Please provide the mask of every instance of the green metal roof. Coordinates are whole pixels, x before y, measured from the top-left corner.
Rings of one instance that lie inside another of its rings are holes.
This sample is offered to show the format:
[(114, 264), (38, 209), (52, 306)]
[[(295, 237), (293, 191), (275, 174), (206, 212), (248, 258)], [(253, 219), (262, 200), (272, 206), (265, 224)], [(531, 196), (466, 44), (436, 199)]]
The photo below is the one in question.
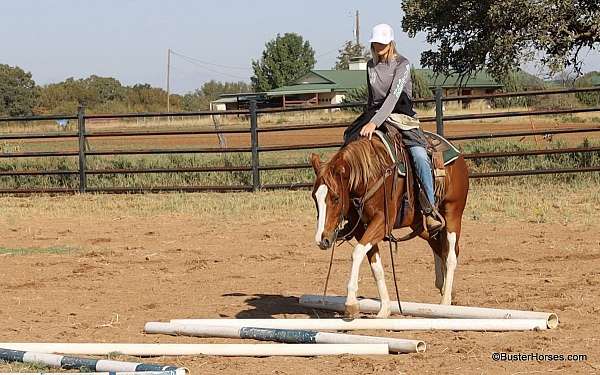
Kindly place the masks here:
[(267, 96), (272, 97), (276, 97), (286, 95), (295, 95), (315, 93), (322, 93), (336, 91), (342, 91), (339, 89), (335, 89), (333, 84), (303, 84), (301, 85), (294, 85), (281, 87), (269, 92), (267, 92)]
[[(293, 84), (277, 88), (266, 93), (268, 97), (273, 97), (298, 94), (330, 92), (346, 92), (352, 89), (359, 88), (367, 84), (366, 75), (366, 71), (362, 70), (313, 70), (294, 81)], [(440, 85), (445, 88), (454, 88), (459, 86), (460, 81), (457, 75), (446, 76), (441, 74), (436, 76), (430, 69), (416, 69), (427, 79), (431, 88), (436, 87)], [(479, 72), (461, 84), (463, 88), (499, 88), (504, 86), (494, 80), (484, 72)]]
[(358, 88), (367, 84), (367, 72), (364, 70), (315, 70), (314, 73), (321, 76), (330, 81), (336, 84), (337, 88), (348, 89)]
[(295, 80), (293, 84), (277, 88), (266, 94), (271, 97), (287, 95), (323, 92), (331, 92), (336, 91), (343, 92), (366, 85), (366, 71), (334, 70), (314, 70)]

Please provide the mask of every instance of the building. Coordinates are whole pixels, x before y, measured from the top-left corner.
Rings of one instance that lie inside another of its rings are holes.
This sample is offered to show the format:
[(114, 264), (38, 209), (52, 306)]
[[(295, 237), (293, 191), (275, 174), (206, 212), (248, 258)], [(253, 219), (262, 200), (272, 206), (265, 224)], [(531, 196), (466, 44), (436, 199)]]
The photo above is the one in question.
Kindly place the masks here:
[[(232, 94), (224, 95), (218, 100), (212, 102), (211, 106), (217, 110), (232, 109), (239, 109), (247, 99), (251, 96), (258, 100), (262, 107), (276, 107), (287, 108), (297, 106), (304, 106), (334, 104), (338, 104), (342, 102), (346, 94), (351, 90), (367, 86), (366, 73), (367, 63), (361, 59), (354, 59), (349, 66), (349, 70), (312, 70), (298, 78), (288, 85), (264, 93), (244, 94)], [(416, 69), (429, 81), (429, 86), (433, 92), (438, 85), (442, 87), (444, 96), (467, 95), (480, 95), (494, 93), (501, 89), (503, 85), (495, 81), (484, 72), (479, 72), (474, 76), (462, 81), (456, 76), (435, 75), (430, 69)], [(465, 100), (453, 104), (468, 108), (476, 104), (484, 104), (484, 101), (474, 101)], [(453, 102), (446, 104), (452, 106)]]
[(352, 70), (312, 70), (292, 83), (291, 85), (280, 87), (265, 94), (274, 101), (279, 102), (283, 108), (294, 106), (336, 104), (341, 103), (347, 92), (353, 89), (359, 88), (366, 85), (366, 75), (364, 71)]

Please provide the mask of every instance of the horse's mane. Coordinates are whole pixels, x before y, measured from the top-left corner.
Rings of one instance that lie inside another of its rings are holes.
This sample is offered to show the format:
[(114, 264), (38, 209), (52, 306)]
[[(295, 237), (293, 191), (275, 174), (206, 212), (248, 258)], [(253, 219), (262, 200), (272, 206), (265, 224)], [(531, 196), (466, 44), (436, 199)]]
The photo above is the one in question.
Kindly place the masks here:
[(370, 180), (381, 176), (384, 172), (386, 166), (383, 164), (387, 157), (387, 152), (381, 142), (371, 141), (365, 138), (361, 138), (348, 144), (338, 151), (329, 162), (325, 163), (320, 173), (325, 182), (333, 189), (337, 188), (337, 183), (333, 175), (335, 165), (340, 159), (346, 162), (349, 167), (349, 181), (350, 189), (355, 189), (361, 186), (366, 186)]

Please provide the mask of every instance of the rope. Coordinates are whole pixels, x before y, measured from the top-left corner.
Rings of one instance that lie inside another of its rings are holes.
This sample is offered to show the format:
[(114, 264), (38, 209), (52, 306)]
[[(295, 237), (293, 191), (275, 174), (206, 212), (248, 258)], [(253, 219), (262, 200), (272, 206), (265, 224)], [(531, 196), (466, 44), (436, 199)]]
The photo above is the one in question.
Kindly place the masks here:
[(332, 249), (331, 254), (328, 271), (327, 276), (325, 283), (323, 294), (323, 303), (326, 297), (328, 286), (329, 281), (332, 268), (333, 261), (334, 257), (334, 253), (336, 244), (336, 239), (334, 239)]
[[(403, 314), (401, 304), (397, 282), (395, 267), (394, 257), (392, 247), (393, 236), (390, 229), (388, 232), (388, 208), (387, 189), (385, 181), (383, 185), (384, 191), (384, 221), (385, 233), (388, 238), (388, 242), (391, 260), (395, 290), (400, 314)], [(392, 173), (397, 173), (395, 165), (390, 172)], [(397, 252), (397, 243), (398, 242), (394, 241), (395, 246)]]

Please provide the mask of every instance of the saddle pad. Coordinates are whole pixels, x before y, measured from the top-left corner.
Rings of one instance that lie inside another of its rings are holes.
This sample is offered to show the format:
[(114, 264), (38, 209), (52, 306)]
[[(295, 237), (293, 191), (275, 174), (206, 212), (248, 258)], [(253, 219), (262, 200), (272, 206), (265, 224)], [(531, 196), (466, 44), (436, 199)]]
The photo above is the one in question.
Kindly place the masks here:
[(435, 150), (443, 153), (444, 165), (448, 165), (457, 159), (460, 155), (460, 151), (446, 139), (438, 134), (429, 132), (427, 131), (423, 131), (430, 144), (432, 144)]
[[(434, 147), (435, 150), (443, 153), (444, 165), (448, 165), (457, 159), (460, 155), (460, 151), (447, 140), (441, 136), (437, 134), (426, 131), (422, 131)], [(378, 130), (373, 133), (379, 137), (387, 150), (390, 157), (398, 166), (398, 174), (404, 177), (406, 172), (405, 166), (403, 160), (399, 160), (393, 148), (392, 143), (388, 136), (384, 133)]]

